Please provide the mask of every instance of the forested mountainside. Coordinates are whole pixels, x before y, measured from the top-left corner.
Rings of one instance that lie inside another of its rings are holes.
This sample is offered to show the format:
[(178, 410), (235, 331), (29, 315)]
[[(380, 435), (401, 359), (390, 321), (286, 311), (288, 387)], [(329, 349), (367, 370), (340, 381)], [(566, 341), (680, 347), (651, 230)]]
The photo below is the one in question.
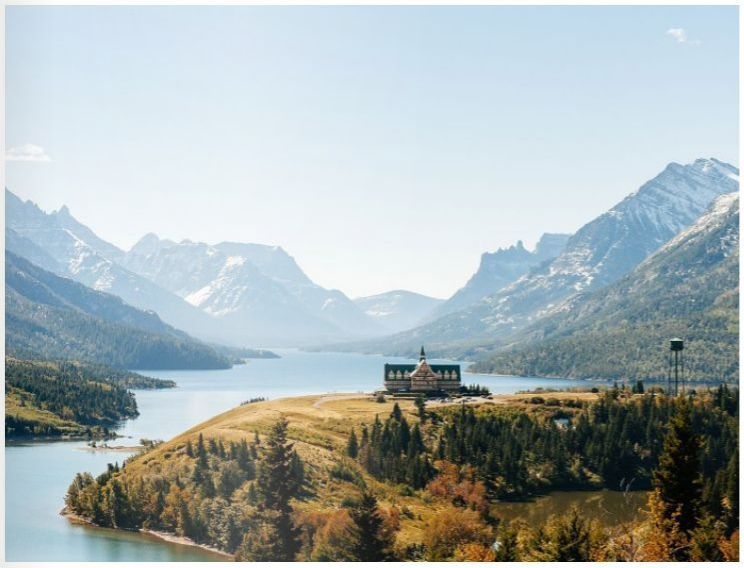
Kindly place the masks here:
[(17, 357), (52, 359), (72, 359), (100, 363), (115, 367), (148, 369), (229, 368), (230, 361), (210, 347), (163, 323), (156, 314), (131, 307), (115, 296), (95, 291), (69, 279), (57, 276), (6, 250), (6, 353)]
[(732, 193), (720, 197), (696, 223), (673, 239), (621, 280), (595, 293), (576, 296), (555, 310), (555, 314), (541, 320), (526, 330), (514, 344), (478, 362), (474, 368), (479, 371), (533, 376), (596, 377), (619, 379), (651, 377), (664, 378), (667, 372), (668, 341), (672, 336), (686, 339), (685, 374), (690, 380), (738, 381), (739, 323), (739, 195)]
[[(65, 500), (68, 512), (101, 526), (169, 532), (217, 548), (245, 561), (522, 560), (572, 561), (605, 560), (719, 560), (735, 558), (738, 534), (738, 392), (723, 387), (691, 397), (673, 397), (614, 388), (602, 393), (556, 393), (551, 400), (528, 394), (495, 404), (432, 408), (412, 401), (378, 402), (369, 397), (307, 397), (249, 404), (227, 412), (96, 477), (80, 472), (72, 481)], [(616, 529), (585, 518), (576, 509), (536, 527), (499, 517), (499, 498), (530, 495), (559, 487), (624, 489), (649, 486), (648, 513)]]
[(670, 164), (658, 175), (607, 212), (585, 225), (569, 239), (563, 251), (558, 257), (535, 268), (499, 292), (456, 312), (409, 331), (378, 339), (347, 344), (346, 349), (406, 355), (411, 356), (423, 342), (434, 356), (463, 357), (484, 350), (491, 350), (509, 344), (520, 331), (551, 315), (568, 301), (578, 295), (596, 291), (619, 280), (665, 243), (695, 222), (719, 195), (738, 191), (738, 168), (714, 159), (700, 159), (688, 165)]
[(113, 369), (100, 365), (66, 361), (31, 361), (5, 357), (5, 429), (6, 437), (71, 435), (104, 436), (108, 434), (107, 428), (124, 419), (138, 416), (134, 395), (129, 392), (128, 388), (169, 388), (175, 386), (174, 382), (146, 377), (135, 373)]

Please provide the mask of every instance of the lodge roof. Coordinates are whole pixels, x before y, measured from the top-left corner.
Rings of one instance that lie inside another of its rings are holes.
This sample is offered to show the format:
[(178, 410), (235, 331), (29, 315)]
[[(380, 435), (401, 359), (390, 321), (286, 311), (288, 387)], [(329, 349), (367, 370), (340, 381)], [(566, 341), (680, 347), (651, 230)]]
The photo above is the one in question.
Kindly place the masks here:
[[(416, 364), (385, 364), (385, 374), (392, 370), (392, 371), (413, 372), (417, 366)], [(456, 371), (460, 373), (460, 364), (429, 364), (430, 368), (435, 372), (440, 371), (450, 371), (448, 372)]]

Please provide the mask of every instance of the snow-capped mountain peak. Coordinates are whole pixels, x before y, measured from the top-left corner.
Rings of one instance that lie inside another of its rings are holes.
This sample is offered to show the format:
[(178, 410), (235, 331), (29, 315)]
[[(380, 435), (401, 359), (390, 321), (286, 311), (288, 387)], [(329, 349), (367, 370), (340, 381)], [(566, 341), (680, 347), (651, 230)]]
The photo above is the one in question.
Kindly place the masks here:
[(739, 170), (735, 166), (707, 157), (684, 165), (673, 163), (605, 213), (580, 228), (568, 241), (563, 252), (550, 262), (543, 263), (497, 293), (461, 310), (442, 317), (410, 332), (410, 337), (404, 334), (395, 337), (395, 343), (444, 343), (450, 341), (479, 340), (493, 342), (504, 340), (528, 325), (569, 305), (573, 296), (604, 287), (626, 275), (665, 243), (693, 224), (720, 195), (738, 191)]

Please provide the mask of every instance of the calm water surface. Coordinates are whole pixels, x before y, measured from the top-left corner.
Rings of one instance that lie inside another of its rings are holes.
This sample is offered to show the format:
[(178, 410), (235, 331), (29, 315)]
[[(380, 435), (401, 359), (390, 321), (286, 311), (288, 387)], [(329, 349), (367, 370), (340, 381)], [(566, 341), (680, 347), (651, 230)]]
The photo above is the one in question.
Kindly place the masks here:
[(565, 513), (574, 505), (578, 506), (586, 518), (600, 521), (604, 526), (615, 526), (638, 519), (640, 513), (646, 506), (648, 495), (648, 491), (635, 491), (626, 493), (615, 491), (601, 490), (603, 491), (569, 491), (555, 492), (548, 495), (538, 497), (533, 500), (521, 502), (501, 502), (493, 505), (492, 511), (497, 517), (509, 520), (521, 518), (527, 521), (532, 527), (543, 523), (551, 516)]
[[(105, 470), (107, 463), (125, 459), (130, 454), (118, 452), (87, 452), (85, 442), (50, 442), (8, 445), (5, 450), (6, 486), (6, 561), (217, 561), (223, 558), (197, 548), (169, 543), (138, 534), (75, 525), (59, 515), (66, 490), (75, 473), (87, 470), (96, 475)], [(383, 363), (409, 360), (369, 355), (326, 353), (308, 353), (292, 350), (277, 350), (282, 359), (254, 360), (227, 370), (211, 371), (142, 371), (147, 375), (176, 380), (178, 388), (156, 391), (136, 391), (140, 416), (123, 424), (118, 432), (127, 437), (116, 441), (116, 445), (133, 445), (143, 438), (165, 440), (250, 398), (261, 396), (273, 399), (287, 396), (333, 392), (371, 391), (381, 386)], [(493, 393), (508, 393), (540, 387), (564, 388), (587, 383), (557, 379), (498, 377), (463, 373), (463, 382), (487, 385)], [(507, 504), (518, 510), (520, 505), (526, 512), (534, 503)]]

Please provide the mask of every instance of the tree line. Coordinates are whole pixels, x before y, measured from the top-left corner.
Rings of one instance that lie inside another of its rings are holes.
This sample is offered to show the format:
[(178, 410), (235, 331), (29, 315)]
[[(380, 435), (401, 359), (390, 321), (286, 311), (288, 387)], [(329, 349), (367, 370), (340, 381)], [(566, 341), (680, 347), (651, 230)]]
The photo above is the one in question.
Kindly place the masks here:
[[(90, 474), (77, 474), (67, 493), (67, 510), (102, 526), (151, 529), (174, 533), (234, 554), (236, 559), (246, 561), (314, 560), (319, 561), (453, 560), (501, 561), (732, 560), (738, 556), (738, 392), (722, 387), (710, 392), (675, 398), (653, 393), (634, 395), (613, 388), (594, 402), (555, 407), (529, 405), (521, 408), (444, 408), (433, 411), (418, 403), (415, 419), (395, 405), (389, 417), (350, 432), (345, 448), (346, 457), (336, 454), (332, 466), (307, 466), (287, 436), (288, 423), (283, 417), (271, 425), (264, 441), (256, 434), (252, 441), (193, 438), (110, 468), (95, 480)], [(593, 487), (627, 488), (645, 483), (650, 490), (647, 518), (617, 527), (607, 527), (585, 518), (577, 508), (533, 527), (519, 520), (509, 522), (499, 519), (491, 505), (495, 498), (523, 496), (525, 492), (572, 486), (578, 480)], [(429, 504), (418, 540), (398, 539), (402, 520), (417, 514), (389, 497), (395, 483), (395, 494), (414, 496)], [(345, 496), (336, 506), (306, 507), (330, 483)], [(389, 486), (383, 489), (360, 473), (365, 469)], [(633, 460), (618, 451), (632, 440)], [(632, 472), (636, 481), (623, 479)], [(614, 452), (618, 465), (610, 465)]]
[[(22, 404), (28, 404), (35, 408), (51, 412), (62, 419), (76, 422), (85, 425), (97, 425), (110, 426), (123, 419), (138, 416), (134, 395), (124, 387), (116, 383), (116, 379), (111, 380), (101, 377), (99, 368), (71, 363), (36, 361), (28, 361), (6, 358), (5, 367), (5, 381), (6, 389), (16, 389), (22, 393)], [(6, 416), (6, 432), (9, 427), (15, 432), (24, 422), (22, 417), (11, 416)]]
[[(559, 408), (541, 406), (531, 412), (510, 408), (493, 407), (485, 409), (462, 405), (458, 408), (445, 408), (430, 414), (424, 431), (419, 421), (412, 428), (397, 405), (384, 422), (377, 418), (371, 426), (362, 426), (360, 438), (352, 430), (346, 451), (377, 479), (406, 484), (416, 489), (424, 487), (439, 473), (434, 463), (442, 461), (472, 468), (491, 498), (516, 498), (556, 489), (606, 488), (616, 490), (650, 488), (670, 418), (682, 399), (652, 393), (630, 396), (628, 392), (615, 387), (603, 393), (595, 403), (567, 400)], [(707, 498), (712, 507), (730, 484), (730, 479), (724, 479), (738, 450), (738, 391), (721, 385), (710, 394), (695, 397), (691, 410), (695, 433), (705, 440), (700, 456)]]

